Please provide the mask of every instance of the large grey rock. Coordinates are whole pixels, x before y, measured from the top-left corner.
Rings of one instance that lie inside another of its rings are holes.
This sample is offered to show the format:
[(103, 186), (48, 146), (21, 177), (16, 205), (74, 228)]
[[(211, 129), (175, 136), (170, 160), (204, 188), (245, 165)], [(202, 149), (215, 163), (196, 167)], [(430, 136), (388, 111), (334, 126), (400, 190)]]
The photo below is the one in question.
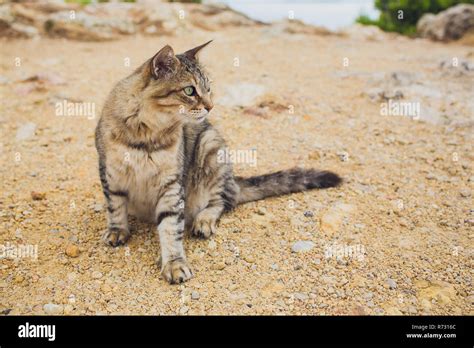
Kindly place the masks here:
[(468, 4), (459, 4), (437, 14), (426, 14), (421, 17), (417, 24), (417, 30), (420, 36), (426, 38), (439, 41), (447, 41), (460, 39), (467, 32), (474, 29), (474, 5)]

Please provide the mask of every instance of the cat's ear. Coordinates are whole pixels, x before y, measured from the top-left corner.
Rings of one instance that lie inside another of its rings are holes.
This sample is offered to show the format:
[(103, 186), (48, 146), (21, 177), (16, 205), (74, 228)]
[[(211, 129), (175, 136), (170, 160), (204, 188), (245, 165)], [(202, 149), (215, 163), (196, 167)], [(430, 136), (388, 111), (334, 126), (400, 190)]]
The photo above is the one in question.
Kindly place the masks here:
[(177, 66), (179, 63), (178, 59), (176, 58), (173, 50), (171, 46), (166, 45), (152, 58), (150, 64), (151, 76), (155, 79), (159, 79), (168, 78), (176, 72)]
[(196, 54), (203, 48), (212, 42), (214, 40), (211, 40), (201, 45), (191, 49), (183, 53), (183, 54), (189, 58), (194, 59), (196, 59)]

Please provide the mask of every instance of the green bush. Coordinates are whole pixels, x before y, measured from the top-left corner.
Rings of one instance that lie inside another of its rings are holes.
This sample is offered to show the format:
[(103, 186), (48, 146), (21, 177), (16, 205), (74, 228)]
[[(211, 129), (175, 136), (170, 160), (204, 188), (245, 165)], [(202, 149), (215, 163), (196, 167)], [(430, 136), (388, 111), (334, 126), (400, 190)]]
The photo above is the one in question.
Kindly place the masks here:
[(375, 0), (375, 7), (380, 10), (380, 15), (378, 19), (372, 19), (365, 15), (360, 15), (355, 22), (366, 25), (375, 25), (386, 31), (390, 31), (397, 32), (408, 35), (414, 35), (416, 32), (416, 24), (423, 14), (428, 13), (437, 13), (460, 3), (467, 3), (474, 4), (474, 0)]

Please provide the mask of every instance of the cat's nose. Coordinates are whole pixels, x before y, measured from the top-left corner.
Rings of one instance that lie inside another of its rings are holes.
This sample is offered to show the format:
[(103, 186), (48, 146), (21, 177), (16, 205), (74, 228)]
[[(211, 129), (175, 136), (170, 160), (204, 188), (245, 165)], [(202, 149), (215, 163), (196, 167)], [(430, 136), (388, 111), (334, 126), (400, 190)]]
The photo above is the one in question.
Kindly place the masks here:
[(209, 112), (213, 107), (214, 106), (212, 102), (213, 101), (206, 101), (204, 104), (204, 108)]

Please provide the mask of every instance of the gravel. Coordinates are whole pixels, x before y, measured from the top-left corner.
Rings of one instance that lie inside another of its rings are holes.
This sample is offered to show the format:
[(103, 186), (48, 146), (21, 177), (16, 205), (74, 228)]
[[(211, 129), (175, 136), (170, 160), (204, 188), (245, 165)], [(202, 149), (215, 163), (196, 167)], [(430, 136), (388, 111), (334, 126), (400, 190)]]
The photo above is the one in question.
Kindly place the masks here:
[[(212, 46), (202, 58), (219, 86), (234, 85), (236, 80), (265, 86), (264, 94), (249, 99), (252, 106), (269, 105), (264, 117), (246, 114), (243, 110), (216, 103), (209, 120), (216, 124), (232, 149), (249, 149), (258, 146), (258, 166), (235, 165), (236, 175), (251, 176), (297, 166), (335, 171), (345, 179), (339, 188), (314, 190), (242, 205), (224, 216), (210, 241), (186, 237), (184, 246), (195, 277), (183, 285), (169, 285), (162, 279), (157, 262), (161, 252), (155, 226), (130, 220), (132, 235), (126, 246), (111, 248), (99, 240), (107, 225), (105, 209), (98, 206), (104, 201), (98, 176), (93, 130), (97, 121), (81, 117), (56, 117), (54, 105), (42, 101), (45, 95), (63, 93), (100, 106), (116, 80), (127, 75), (146, 58), (151, 47), (156, 47), (156, 39), (138, 36), (98, 44), (47, 39), (38, 42), (7, 40), (2, 45), (6, 62), (13, 62), (21, 45), (22, 56), (32, 57), (22, 69), (29, 76), (45, 69), (40, 63), (52, 57), (68, 63), (51, 67), (58, 75), (88, 82), (46, 87), (45, 93), (33, 91), (19, 100), (11, 85), (0, 86), (4, 108), (9, 111), (0, 116), (5, 134), (1, 145), (9, 160), (3, 162), (0, 223), (0, 244), (11, 242), (38, 245), (38, 259), (2, 260), (0, 266), (1, 312), (13, 308), (12, 314), (46, 314), (45, 302), (48, 310), (78, 315), (109, 314), (197, 314), (306, 315), (325, 314), (350, 315), (359, 311), (371, 316), (379, 311), (408, 314), (410, 304), (422, 314), (427, 307), (431, 315), (468, 315), (473, 312), (470, 269), (472, 242), (472, 165), (469, 139), (472, 128), (467, 126), (445, 127), (401, 117), (381, 117), (379, 103), (373, 103), (359, 92), (375, 73), (411, 69), (399, 56), (415, 61), (429, 52), (433, 62), (447, 56), (467, 57), (471, 49), (460, 45), (393, 39), (367, 42), (360, 40), (350, 68), (358, 78), (335, 79), (327, 70), (339, 70), (332, 57), (341, 57), (354, 42), (348, 37), (308, 35), (272, 37), (250, 28), (224, 28), (228, 46)], [(416, 65), (427, 84), (436, 79), (453, 89), (452, 97), (470, 101), (469, 81), (439, 77), (430, 65)], [(234, 67), (228, 53), (243, 50), (242, 36), (253, 46), (265, 39), (265, 51), (247, 50), (243, 69)], [(323, 44), (327, 53), (318, 60), (304, 59), (304, 64), (290, 65), (286, 62), (301, 59), (302, 53), (316, 51)], [(163, 41), (180, 50), (189, 44), (189, 38), (179, 33)], [(131, 54), (132, 67), (114, 64), (100, 70), (103, 61), (120, 62)], [(17, 132), (27, 121), (36, 124), (34, 132), (20, 132), (21, 144), (16, 139)], [(447, 123), (470, 115), (459, 112), (446, 112)], [(13, 81), (14, 75), (9, 65), (0, 65), (0, 73)], [(69, 243), (80, 248), (78, 258), (66, 254)], [(326, 257), (325, 252), (329, 245), (337, 245), (337, 255)], [(342, 150), (349, 152), (349, 160), (343, 163), (336, 154)], [(396, 278), (397, 288), (389, 291), (388, 276)], [(81, 49), (88, 51), (88, 61), (73, 53)], [(403, 200), (403, 210), (396, 210), (392, 202)], [(307, 157), (316, 148), (320, 156)], [(289, 103), (294, 107), (294, 114), (287, 113)], [(220, 88), (214, 92), (225, 96), (226, 91)], [(312, 292), (318, 296), (299, 300)], [(14, 238), (20, 228), (23, 239)], [(459, 161), (451, 161), (456, 150)], [(363, 246), (363, 258), (356, 257)], [(274, 112), (275, 104), (285, 106)]]

